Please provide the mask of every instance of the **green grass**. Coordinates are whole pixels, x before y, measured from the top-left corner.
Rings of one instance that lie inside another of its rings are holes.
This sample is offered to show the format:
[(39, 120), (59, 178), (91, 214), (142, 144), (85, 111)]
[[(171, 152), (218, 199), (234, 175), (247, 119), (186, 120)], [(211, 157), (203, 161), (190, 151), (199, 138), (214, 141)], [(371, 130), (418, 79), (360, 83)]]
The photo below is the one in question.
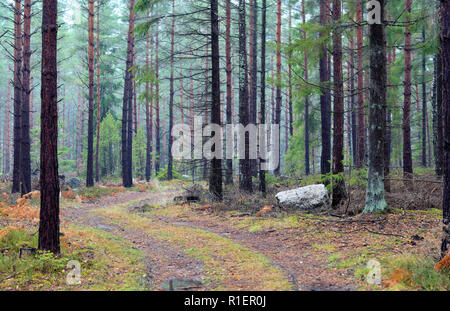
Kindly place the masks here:
[[(36, 285), (32, 287), (38, 289), (41, 287), (49, 286), (60, 283), (58, 280), (64, 278), (63, 271), (67, 264), (71, 259), (63, 255), (57, 257), (51, 253), (38, 251), (34, 254), (20, 257), (20, 248), (36, 248), (38, 243), (37, 235), (33, 235), (26, 231), (22, 230), (10, 230), (4, 237), (0, 239), (0, 249), (4, 250), (0, 258), (0, 280), (4, 280), (0, 284), (0, 289), (4, 288), (19, 289), (31, 285)], [(75, 258), (80, 260), (80, 257)]]
[(96, 186), (94, 187), (86, 188), (82, 188), (76, 192), (78, 195), (83, 196), (90, 199), (98, 199), (102, 197), (109, 196), (114, 193), (120, 192), (117, 189), (105, 187)]
[(420, 257), (416, 255), (401, 255), (387, 259), (385, 263), (389, 274), (396, 269), (402, 269), (406, 271), (409, 277), (403, 279), (392, 289), (409, 290), (438, 291), (450, 291), (450, 269), (445, 269), (438, 272), (434, 270), (436, 262), (432, 259), (427, 257)]
[[(147, 285), (142, 281), (142, 276), (146, 273), (143, 261), (144, 255), (130, 244), (126, 243), (119, 237), (100, 230), (89, 228), (68, 227), (64, 228), (65, 236), (61, 241), (61, 254), (57, 255), (47, 252), (37, 251), (29, 256), (20, 258), (20, 249), (24, 247), (37, 248), (37, 234), (31, 234), (27, 231), (13, 229), (0, 239), (0, 249), (4, 250), (0, 257), (0, 289), (19, 290), (145, 290)], [(73, 260), (79, 261), (81, 268), (81, 285), (66, 285), (66, 277), (71, 268), (66, 265)], [(64, 239), (68, 236), (68, 240)]]

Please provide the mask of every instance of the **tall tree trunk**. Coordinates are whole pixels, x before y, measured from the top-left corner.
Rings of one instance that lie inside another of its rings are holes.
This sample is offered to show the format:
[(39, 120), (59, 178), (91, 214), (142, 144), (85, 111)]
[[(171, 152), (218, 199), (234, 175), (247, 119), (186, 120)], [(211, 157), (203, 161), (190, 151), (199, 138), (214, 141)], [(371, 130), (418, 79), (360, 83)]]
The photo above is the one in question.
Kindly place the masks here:
[(31, 91), (30, 82), (30, 71), (31, 73), (30, 61), (32, 52), (31, 51), (31, 0), (24, 0), (24, 16), (23, 39), (23, 55), (22, 98), (22, 108), (21, 129), (22, 133), (21, 144), (21, 155), (22, 159), (21, 168), (21, 194), (24, 195), (31, 192), (31, 168), (30, 145), (30, 95)]
[(161, 156), (161, 141), (160, 118), (160, 104), (159, 106), (160, 101), (159, 94), (160, 96), (159, 88), (160, 90), (159, 77), (159, 24), (157, 21), (156, 26), (156, 31), (155, 54), (155, 76), (156, 80), (155, 93), (156, 91), (155, 102), (155, 133), (156, 156), (155, 163), (155, 173), (158, 174), (160, 170)]
[(441, 37), (443, 72), (443, 106), (444, 132), (444, 184), (443, 207), (444, 236), (441, 249), (443, 257), (450, 248), (450, 0), (441, 0), (441, 18), (442, 30)]
[(81, 129), (80, 131), (81, 125), (81, 93), (79, 89), (78, 90), (77, 110), (76, 129), (76, 134), (75, 159), (77, 175), (79, 174), (79, 148), (80, 146), (79, 141), (80, 135)]
[(93, 151), (94, 129), (93, 125), (94, 119), (94, 52), (94, 19), (95, 13), (94, 4), (95, 0), (89, 0), (88, 11), (88, 58), (89, 80), (89, 86), (88, 109), (88, 141), (87, 164), (86, 187), (94, 187), (93, 168)]
[(427, 166), (430, 167), (432, 166), (432, 160), (431, 158), (432, 156), (431, 141), (430, 124), (429, 113), (427, 108), (426, 115), (426, 123), (427, 141), (427, 146), (428, 150), (427, 155)]
[(4, 172), (7, 176), (10, 172), (10, 154), (11, 156), (10, 147), (10, 130), (11, 124), (10, 126), (11, 100), (11, 84), (9, 78), (8, 80), (8, 86), (6, 106), (5, 113), (4, 134), (5, 154), (4, 156), (5, 158)]
[[(293, 96), (292, 73), (292, 65), (291, 61), (292, 57), (292, 53), (290, 52), (289, 51), (288, 60), (288, 110), (289, 118), (287, 124), (288, 122), (289, 128), (289, 136), (292, 136), (294, 132), (293, 125)], [(292, 29), (292, 7), (293, 6), (289, 5), (288, 28), (288, 44), (291, 45), (292, 41), (291, 35)], [(303, 32), (304, 36), (304, 40), (306, 34), (307, 33)], [(304, 8), (304, 2), (303, 0), (302, 5)], [(304, 9), (302, 9), (302, 14), (303, 16)], [(306, 54), (305, 52), (305, 56), (306, 58)]]
[(133, 49), (134, 51), (134, 37), (133, 33), (134, 27), (134, 0), (130, 0), (129, 7), (130, 12), (129, 19), (128, 41), (127, 46), (127, 55), (125, 76), (124, 91), (122, 115), (122, 169), (123, 185), (128, 188), (132, 187), (132, 152), (130, 156), (130, 152), (132, 149), (132, 111), (133, 89), (132, 74), (130, 70), (133, 66), (134, 60)]
[[(136, 82), (137, 81), (133, 80), (133, 93), (132, 115), (132, 128), (135, 135), (137, 134), (138, 128), (138, 114), (137, 95), (137, 91)], [(133, 55), (135, 55), (135, 51), (133, 48)]]
[[(128, 167), (127, 167), (129, 179), (128, 184), (129, 182), (130, 188), (133, 184), (133, 138), (135, 134), (135, 129), (133, 121), (133, 113), (135, 105), (135, 82), (133, 73), (130, 73), (131, 85), (129, 97), (128, 115), (127, 126), (127, 135), (128, 133), (127, 142), (127, 154), (128, 162), (127, 160)], [(131, 63), (133, 68), (135, 61), (135, 39), (134, 28), (131, 34), (133, 45), (132, 43)], [(133, 12), (134, 2), (130, 9), (131, 12), (130, 15), (133, 14), (133, 27), (134, 27), (135, 19), (134, 10)]]
[[(232, 79), (232, 70), (231, 47), (231, 0), (227, 0), (226, 3), (226, 63), (227, 85), (226, 110), (227, 124), (233, 124), (232, 119), (232, 112), (233, 108), (232, 101), (233, 94)], [(233, 184), (233, 159), (226, 159), (226, 184), (229, 185)]]
[[(442, 72), (443, 68), (442, 61), (442, 55), (439, 51), (434, 57), (434, 71), (433, 94), (433, 101), (432, 99), (433, 111), (432, 117), (433, 123), (433, 141), (435, 164), (435, 169), (436, 175), (441, 176), (443, 175), (443, 152), (444, 154), (443, 145), (443, 111), (442, 107), (443, 91), (443, 84), (442, 86), (443, 79)], [(439, 13), (440, 9), (440, 3), (436, 2), (435, 20), (439, 21), (440, 17)]]
[[(247, 50), (246, 27), (246, 7), (245, 0), (239, 0), (239, 90), (240, 88), (239, 97), (239, 116), (240, 122), (245, 128), (249, 123), (249, 110), (248, 73)], [(247, 132), (245, 136), (245, 158), (240, 160), (240, 189), (250, 193), (253, 191), (251, 171), (251, 166), (249, 156), (249, 134)]]
[[(331, 158), (331, 103), (329, 100), (329, 96), (330, 92), (328, 88), (330, 87), (328, 84), (329, 80), (328, 53), (326, 44), (324, 44), (322, 48), (322, 53), (319, 65), (320, 82), (324, 86), (321, 90), (320, 102), (321, 112), (321, 139), (322, 143), (321, 166), (321, 174), (326, 174), (330, 172), (331, 168), (330, 162)], [(327, 0), (320, 0), (320, 22), (322, 26), (326, 26), (328, 23), (328, 12)], [(323, 38), (323, 33), (319, 35)]]
[(168, 137), (169, 141), (168, 152), (168, 170), (167, 179), (172, 181), (173, 177), (173, 160), (172, 151), (173, 139), (172, 134), (174, 111), (173, 113), (174, 99), (174, 64), (175, 42), (175, 0), (172, 0), (172, 12), (173, 18), (172, 16), (171, 39), (171, 45), (170, 64), (171, 68), (170, 77), (170, 91), (169, 114), (169, 126)]
[[(249, 101), (250, 107), (249, 111), (250, 115), (249, 117), (250, 123), (256, 125), (257, 117), (257, 99), (258, 91), (257, 87), (258, 77), (257, 79), (258, 68), (257, 59), (258, 61), (257, 50), (257, 37), (258, 33), (257, 29), (258, 13), (258, 7), (257, 0), (250, 0), (249, 7), (250, 5), (250, 18), (249, 22), (250, 26), (250, 46), (249, 50), (250, 58), (250, 88), (249, 92), (250, 94)], [(256, 159), (252, 159), (251, 164), (252, 176), (258, 176), (258, 167)]]
[[(149, 81), (146, 81), (145, 89), (146, 89), (145, 109), (146, 109), (145, 116), (146, 114), (146, 167), (145, 171), (146, 181), (149, 182), (151, 178), (152, 170), (152, 123), (150, 119), (151, 118), (150, 105), (150, 100), (153, 102), (153, 94), (149, 94), (153, 92), (153, 83), (150, 90), (150, 85)], [(150, 61), (150, 46), (153, 50), (153, 35), (152, 37), (152, 41), (150, 45), (150, 36), (151, 28), (146, 36), (146, 70), (151, 70)], [(147, 18), (150, 17), (148, 9), (147, 11)], [(153, 53), (152, 55), (152, 63), (153, 61)], [(149, 100), (149, 95), (150, 95), (150, 99)]]
[(97, 138), (96, 143), (95, 162), (96, 180), (98, 183), (100, 174), (99, 171), (99, 155), (100, 133), (100, 125), (101, 117), (100, 106), (101, 102), (100, 75), (100, 0), (97, 0), (97, 56), (97, 112)]
[[(384, 143), (384, 186), (385, 192), (391, 192), (391, 183), (389, 177), (390, 173), (391, 153), (392, 126), (392, 113), (391, 108), (388, 104), (388, 100), (386, 100), (386, 121)], [(391, 51), (387, 51), (387, 42), (385, 46), (387, 57), (386, 80), (386, 87), (389, 83), (388, 79), (389, 73), (390, 66), (394, 64), (393, 58), (391, 55)], [(388, 11), (387, 20), (390, 20), (390, 14)]]
[[(409, 188), (411, 188), (412, 184), (410, 181), (413, 177), (411, 142), (410, 112), (411, 108), (411, 49), (411, 35), (409, 27), (409, 16), (407, 16), (405, 32), (405, 69), (404, 92), (403, 121), (403, 164), (404, 178), (408, 180), (404, 184)], [(411, 14), (411, 0), (405, 0), (405, 7), (407, 12)]]
[[(344, 97), (343, 82), (342, 59), (342, 35), (340, 27), (341, 11), (341, 0), (333, 0), (333, 7), (332, 14), (336, 29), (333, 30), (333, 61), (334, 83), (334, 103), (333, 146), (333, 174), (344, 173)], [(346, 197), (344, 180), (339, 179), (333, 186), (333, 206), (336, 206)]]
[[(190, 86), (191, 87), (190, 92), (190, 128), (191, 142), (193, 142), (195, 133), (194, 132), (195, 111), (195, 101), (194, 103), (195, 96), (194, 85), (194, 81), (195, 80), (191, 79)], [(196, 165), (192, 163), (191, 168), (192, 181), (193, 180), (195, 180)], [(194, 159), (194, 151), (192, 147), (191, 154), (192, 159)], [(192, 78), (192, 70), (190, 70), (189, 74)]]
[(57, 88), (57, 34), (58, 30), (57, 15), (57, 0), (43, 0), (42, 21), (42, 46), (41, 77), (41, 139), (40, 162), (40, 187), (41, 195), (40, 200), (39, 249), (56, 253), (60, 253), (60, 239), (59, 201), (60, 189), (58, 171), (58, 121)]
[(435, 171), (438, 176), (443, 176), (443, 122), (442, 97), (443, 93), (442, 90), (443, 86), (442, 83), (443, 79), (442, 72), (442, 56), (439, 52), (435, 57), (435, 73), (434, 90), (435, 94), (433, 102), (433, 128), (435, 164)]
[[(309, 125), (309, 96), (307, 95), (305, 99), (305, 117), (304, 115), (305, 123), (305, 174), (308, 175), (310, 174), (310, 158)], [(308, 57), (306, 51), (304, 53), (304, 78), (307, 83), (309, 80), (308, 61)], [(305, 0), (302, 0), (302, 20), (304, 27), (306, 24)], [(304, 28), (303, 33), (303, 39), (306, 40), (306, 31)], [(292, 115), (292, 99), (290, 99), (290, 103), (291, 117)], [(291, 135), (293, 135), (293, 131), (292, 120), (291, 121)]]
[(366, 135), (365, 121), (364, 102), (364, 82), (363, 59), (363, 0), (358, 0), (356, 4), (356, 21), (358, 25), (356, 30), (357, 42), (357, 66), (358, 74), (357, 81), (358, 103), (358, 116), (357, 145), (357, 152), (358, 156), (355, 162), (356, 166), (360, 169), (365, 164), (366, 148), (366, 143), (365, 139)]
[(30, 132), (31, 132), (33, 128), (34, 122), (33, 101), (33, 78), (30, 74)]
[[(219, 29), (218, 0), (211, 0), (211, 52), (212, 74), (212, 94), (211, 117), (211, 123), (222, 126), (221, 116), (220, 81), (220, 69), (219, 36), (220, 34)], [(219, 201), (223, 201), (222, 180), (222, 161), (220, 157), (218, 158), (214, 157), (211, 161), (211, 165), (209, 185), (209, 190), (214, 200)], [(219, 135), (219, 133), (214, 133), (214, 135)], [(215, 146), (216, 149), (220, 147)]]
[[(281, 80), (282, 71), (281, 56), (281, 35), (282, 17), (281, 0), (277, 0), (277, 15), (276, 38), (276, 98), (275, 119), (275, 123), (277, 126), (281, 126), (281, 115), (282, 103)], [(279, 161), (278, 165), (275, 169), (274, 174), (278, 177), (280, 174), (281, 161)], [(274, 137), (274, 139), (277, 139), (281, 147), (281, 127), (277, 136), (279, 137)], [(281, 148), (279, 148), (278, 153), (278, 159), (282, 160), (281, 159)]]
[(350, 77), (350, 90), (351, 96), (350, 100), (351, 104), (351, 125), (352, 157), (353, 161), (351, 162), (355, 165), (357, 157), (357, 116), (355, 104), (355, 64), (354, 41), (354, 33), (352, 30), (350, 37), (350, 71), (349, 75)]
[[(426, 130), (427, 102), (426, 78), (426, 55), (423, 51), (422, 58), (422, 166), (427, 167), (427, 134)], [(422, 40), (425, 45), (426, 40), (426, 36), (425, 29), (424, 27), (422, 30)]]
[[(257, 31), (256, 27), (257, 23), (257, 1), (253, 0), (249, 0), (249, 39), (248, 37), (249, 45), (249, 109), (249, 124), (256, 124), (256, 116), (257, 110), (256, 106), (257, 98)], [(253, 162), (252, 164), (252, 170), (253, 168)]]
[[(150, 173), (150, 179), (152, 175), (152, 169), (154, 169), (154, 162), (153, 152), (155, 144), (155, 131), (154, 116), (155, 90), (154, 88), (155, 84), (153, 80), (150, 85), (151, 89), (150, 90), (151, 101), (150, 102), (150, 134), (150, 142), (149, 151), (150, 159), (149, 163)], [(154, 65), (154, 37), (152, 34), (150, 43), (151, 49), (151, 64), (150, 69), (151, 67), (153, 71)]]
[(63, 91), (62, 110), (62, 126), (61, 130), (62, 134), (60, 140), (61, 138), (61, 145), (64, 146), (65, 146), (65, 138), (66, 132), (65, 125), (66, 121), (65, 117), (66, 113), (66, 106), (65, 93), (66, 87), (64, 84)]
[(162, 106), (163, 104), (162, 123), (162, 130), (163, 136), (162, 149), (162, 153), (161, 164), (164, 169), (166, 166), (166, 146), (167, 142), (166, 135), (167, 135), (166, 130), (166, 102), (164, 98), (163, 97)]
[[(261, 87), (260, 120), (260, 124), (266, 124), (266, 15), (267, 7), (266, 0), (262, 0), (262, 14), (261, 37)], [(263, 194), (265, 196), (267, 192), (266, 185), (266, 172), (260, 166), (259, 175), (259, 189)], [(263, 135), (260, 140), (261, 144), (265, 144), (265, 140)], [(267, 148), (264, 148), (267, 154)], [(264, 160), (260, 160), (260, 164)], [(263, 133), (267, 133), (264, 130)]]
[(370, 94), (369, 115), (369, 157), (368, 178), (366, 194), (366, 203), (364, 213), (373, 213), (377, 211), (383, 211), (387, 206), (384, 196), (384, 127), (386, 120), (387, 76), (386, 51), (385, 20), (385, 0), (379, 0), (381, 7), (381, 24), (373, 24), (369, 26), (370, 50), (370, 81), (369, 90)]
[(22, 133), (21, 129), (22, 97), (22, 13), (21, 0), (16, 0), (14, 12), (15, 13), (14, 26), (14, 100), (14, 129), (13, 136), (14, 134), (13, 175), (12, 193), (17, 193), (21, 192), (21, 188), (20, 184), (21, 178), (21, 165), (22, 161), (21, 154), (21, 139)]

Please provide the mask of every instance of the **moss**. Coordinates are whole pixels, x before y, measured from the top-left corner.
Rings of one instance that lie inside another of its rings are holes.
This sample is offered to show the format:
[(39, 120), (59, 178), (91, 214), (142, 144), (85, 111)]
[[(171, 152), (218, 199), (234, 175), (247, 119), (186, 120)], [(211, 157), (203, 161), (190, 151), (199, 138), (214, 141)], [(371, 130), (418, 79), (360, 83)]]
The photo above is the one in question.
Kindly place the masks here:
[(383, 176), (381, 176), (376, 172), (369, 169), (368, 176), (368, 181), (366, 193), (366, 204), (363, 213), (369, 213), (384, 212), (388, 207), (384, 197), (384, 187)]

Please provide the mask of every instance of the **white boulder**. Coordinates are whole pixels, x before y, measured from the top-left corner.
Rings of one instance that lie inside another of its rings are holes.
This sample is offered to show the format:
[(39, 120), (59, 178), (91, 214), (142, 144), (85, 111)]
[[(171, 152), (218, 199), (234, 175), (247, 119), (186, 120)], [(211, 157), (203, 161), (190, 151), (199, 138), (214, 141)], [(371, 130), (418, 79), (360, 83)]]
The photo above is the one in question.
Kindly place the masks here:
[(276, 197), (280, 206), (285, 207), (301, 209), (312, 209), (324, 207), (329, 207), (330, 199), (326, 187), (322, 184), (317, 185), (312, 185), (291, 190), (278, 193)]

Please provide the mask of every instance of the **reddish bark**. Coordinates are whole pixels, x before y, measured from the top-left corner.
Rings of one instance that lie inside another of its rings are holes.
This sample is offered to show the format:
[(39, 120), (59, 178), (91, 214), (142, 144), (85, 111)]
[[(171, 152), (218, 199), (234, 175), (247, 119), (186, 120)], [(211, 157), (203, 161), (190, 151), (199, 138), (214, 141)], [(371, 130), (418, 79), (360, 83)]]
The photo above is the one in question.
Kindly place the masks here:
[(99, 154), (100, 132), (100, 123), (101, 119), (100, 106), (101, 95), (100, 82), (100, 0), (97, 0), (98, 4), (97, 5), (97, 58), (97, 139), (96, 144), (95, 161), (96, 181), (99, 182)]
[(58, 126), (57, 83), (57, 35), (58, 31), (57, 16), (57, 0), (43, 0), (42, 21), (42, 50), (41, 73), (41, 119), (40, 184), (41, 198), (39, 230), (39, 249), (49, 251), (56, 253), (60, 253), (60, 242), (59, 199), (60, 191), (58, 171)]
[(11, 155), (10, 148), (10, 120), (11, 98), (11, 84), (9, 80), (8, 79), (8, 83), (7, 102), (5, 111), (4, 136), (4, 143), (5, 147), (4, 162), (4, 172), (6, 175), (9, 174), (10, 170), (10, 153)]

